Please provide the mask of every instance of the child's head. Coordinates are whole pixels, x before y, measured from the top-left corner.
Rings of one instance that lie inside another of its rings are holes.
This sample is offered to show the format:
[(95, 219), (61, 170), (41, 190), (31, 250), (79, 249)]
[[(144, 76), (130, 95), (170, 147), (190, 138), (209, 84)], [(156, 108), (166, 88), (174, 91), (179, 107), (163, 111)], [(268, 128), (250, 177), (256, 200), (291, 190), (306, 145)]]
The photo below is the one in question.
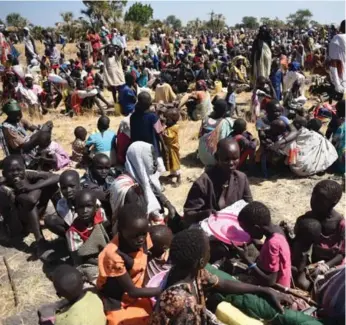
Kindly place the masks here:
[(203, 230), (196, 228), (190, 228), (192, 229), (187, 229), (180, 232), (175, 235), (171, 244), (170, 253), (169, 259), (173, 265), (173, 267), (179, 270), (197, 271), (204, 268), (208, 262), (210, 258), (210, 251), (209, 240), (205, 234)]
[(213, 103), (213, 118), (217, 119), (220, 118), (224, 117), (226, 113), (227, 109), (227, 102), (223, 99), (216, 99)]
[(86, 44), (83, 42), (80, 43), (80, 48), (83, 49), (85, 49), (86, 48)]
[(40, 131), (37, 144), (38, 145), (40, 149), (45, 149), (50, 145), (52, 140), (51, 139), (51, 132), (49, 131)]
[(335, 181), (331, 180), (323, 180), (316, 184), (313, 190), (310, 202), (312, 213), (320, 219), (324, 219), (328, 217), (333, 209), (340, 200), (342, 196), (342, 186)]
[(104, 131), (108, 130), (110, 123), (110, 121), (109, 117), (105, 116), (101, 116), (98, 120), (97, 125), (97, 127), (100, 132), (104, 132)]
[(311, 119), (307, 124), (307, 129), (317, 132), (319, 132), (322, 126), (322, 124), (321, 120), (314, 118), (315, 119)]
[(243, 119), (239, 118), (235, 120), (233, 126), (233, 133), (234, 135), (238, 135), (244, 133), (246, 131), (247, 125), (246, 121)]
[(178, 109), (174, 108), (170, 108), (172, 109), (167, 109), (167, 110), (164, 115), (164, 116), (166, 120), (166, 125), (169, 127), (174, 125), (178, 122), (180, 118), (180, 114)]
[(135, 85), (135, 80), (134, 76), (131, 73), (127, 73), (125, 76), (125, 81), (127, 86), (131, 87)]
[(75, 128), (74, 132), (75, 138), (81, 140), (81, 141), (85, 141), (87, 134), (87, 132), (85, 128), (81, 126), (79, 126)]
[(240, 154), (240, 149), (238, 144), (236, 141), (229, 138), (225, 138), (225, 139), (220, 140), (217, 145), (217, 150), (215, 154), (215, 158), (219, 167), (223, 170), (225, 174), (229, 174), (237, 168), (239, 162)]
[(68, 264), (64, 264), (57, 267), (54, 272), (52, 278), (54, 287), (58, 296), (65, 298), (69, 301), (73, 302), (77, 300), (82, 294), (83, 290), (83, 279), (82, 275), (76, 268)]
[(297, 115), (294, 120), (293, 123), (293, 124), (297, 130), (299, 130), (303, 127), (307, 128), (307, 121), (304, 117)]
[(272, 99), (266, 106), (267, 118), (268, 116), (269, 121), (272, 121), (280, 117), (282, 113), (282, 111), (281, 106), (279, 101), (275, 99)]
[(286, 132), (286, 124), (281, 119), (277, 119), (273, 121), (272, 121), (270, 125), (270, 134), (275, 137), (282, 135)]
[(149, 228), (148, 218), (146, 208), (146, 206), (141, 205), (138, 203), (133, 203), (131, 204), (126, 204), (119, 209), (118, 216), (118, 229), (120, 237), (120, 240), (124, 242), (129, 248), (135, 252), (141, 249), (145, 244), (146, 239)]
[(111, 162), (109, 157), (107, 155), (100, 153), (99, 153), (94, 156), (92, 160), (90, 169), (92, 174), (96, 181), (101, 181), (101, 182), (105, 180), (109, 174), (111, 166)]
[(250, 203), (241, 210), (238, 217), (239, 225), (254, 239), (261, 239), (263, 236), (265, 231), (264, 228), (268, 227), (271, 223), (271, 217), (269, 209), (261, 202), (254, 201)]
[(172, 231), (165, 225), (156, 225), (151, 227), (149, 231), (153, 246), (151, 249), (152, 255), (155, 257), (160, 257), (170, 248), (173, 237)]
[(93, 191), (92, 191), (88, 189), (84, 189), (82, 190), (77, 192), (76, 195), (75, 199), (76, 211), (79, 220), (81, 221), (85, 224), (91, 224), (95, 215), (97, 208), (97, 199)]
[(8, 183), (11, 184), (15, 183), (16, 181), (23, 180), (25, 177), (25, 164), (23, 159), (22, 156), (18, 155), (9, 155), (3, 160), (2, 165), (3, 171), (3, 175)]
[(75, 200), (76, 194), (80, 189), (81, 188), (80, 183), (80, 178), (78, 172), (75, 170), (66, 170), (60, 175), (59, 179), (60, 189), (62, 194), (66, 200), (73, 201)]
[(296, 222), (294, 229), (295, 237), (296, 240), (302, 243), (310, 244), (313, 243), (318, 243), (320, 236), (322, 232), (322, 227), (320, 221), (314, 218), (301, 218), (300, 220)]

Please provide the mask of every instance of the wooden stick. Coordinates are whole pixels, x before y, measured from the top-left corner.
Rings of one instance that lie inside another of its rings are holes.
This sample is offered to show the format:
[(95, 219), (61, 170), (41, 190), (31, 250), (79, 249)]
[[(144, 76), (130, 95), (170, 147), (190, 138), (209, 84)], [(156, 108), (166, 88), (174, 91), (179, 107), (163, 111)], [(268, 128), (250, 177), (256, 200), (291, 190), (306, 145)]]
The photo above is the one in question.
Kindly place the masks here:
[(13, 278), (13, 276), (11, 268), (10, 268), (6, 257), (4, 256), (3, 255), (3, 260), (6, 268), (9, 280), (12, 289), (14, 301), (15, 306), (16, 308), (19, 304), (18, 294), (17, 291)]

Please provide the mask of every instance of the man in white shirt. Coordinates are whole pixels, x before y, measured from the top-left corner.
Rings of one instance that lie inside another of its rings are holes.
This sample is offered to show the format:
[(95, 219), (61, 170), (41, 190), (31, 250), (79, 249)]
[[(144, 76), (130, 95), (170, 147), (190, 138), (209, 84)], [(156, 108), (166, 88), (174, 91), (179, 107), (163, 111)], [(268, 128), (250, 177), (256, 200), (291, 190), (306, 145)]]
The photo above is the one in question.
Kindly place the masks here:
[(334, 36), (329, 45), (330, 70), (330, 77), (333, 84), (336, 92), (341, 93), (345, 93), (346, 87), (346, 45), (345, 24), (345, 20), (342, 20), (340, 27), (340, 33)]

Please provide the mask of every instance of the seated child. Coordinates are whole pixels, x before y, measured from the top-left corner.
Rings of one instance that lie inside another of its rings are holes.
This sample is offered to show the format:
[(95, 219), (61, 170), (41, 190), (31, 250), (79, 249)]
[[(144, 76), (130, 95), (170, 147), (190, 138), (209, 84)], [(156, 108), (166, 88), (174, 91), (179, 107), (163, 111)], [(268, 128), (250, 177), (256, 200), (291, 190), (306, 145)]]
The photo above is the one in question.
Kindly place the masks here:
[(45, 305), (40, 308), (38, 312), (40, 325), (75, 325), (79, 324), (88, 325), (106, 325), (107, 321), (103, 311), (103, 305), (98, 295), (91, 291), (83, 290), (83, 280), (82, 275), (77, 269), (69, 265), (65, 264), (57, 267), (54, 272), (52, 278), (54, 287), (58, 296), (65, 299), (56, 303)]
[(304, 117), (300, 116), (297, 115), (293, 121), (293, 124), (294, 126), (298, 131), (303, 127), (307, 128), (308, 124), (306, 119)]
[(250, 132), (246, 131), (247, 125), (245, 119), (235, 119), (233, 126), (233, 130), (230, 136), (235, 139), (238, 143), (240, 148), (240, 157), (238, 167), (239, 168), (244, 164), (249, 156), (249, 158), (252, 165), (255, 161), (255, 153), (257, 142), (253, 137)]
[(176, 181), (175, 186), (179, 186), (181, 183), (180, 160), (179, 151), (180, 148), (179, 143), (179, 127), (177, 123), (180, 117), (179, 110), (177, 109), (168, 109), (165, 114), (166, 122), (166, 128), (163, 133), (163, 139), (167, 150), (164, 154), (165, 161), (165, 166), (166, 170), (170, 172), (169, 178), (173, 178), (176, 177)]
[(97, 274), (96, 268), (87, 270), (86, 265), (96, 266), (98, 255), (103, 248), (107, 245), (109, 239), (104, 227), (108, 226), (107, 219), (102, 209), (97, 207), (97, 199), (93, 192), (89, 190), (82, 190), (77, 192), (75, 198), (75, 207), (77, 216), (73, 221), (66, 233), (68, 247), (75, 266), (81, 266), (82, 270), (85, 266), (85, 270), (89, 278), (94, 278)]
[(246, 245), (242, 251), (239, 247), (234, 246), (237, 250), (239, 255), (248, 266), (248, 269), (255, 278), (254, 282), (261, 285), (270, 286), (277, 284), (290, 288), (291, 284), (291, 258), (290, 247), (282, 230), (279, 226), (272, 223), (269, 209), (262, 203), (254, 201), (250, 203), (242, 209), (238, 217), (239, 225), (254, 239), (260, 240), (265, 235), (266, 239), (260, 251), (260, 254), (256, 262), (250, 259), (247, 254)]
[(75, 203), (76, 193), (81, 190), (80, 179), (78, 172), (75, 170), (66, 170), (60, 175), (59, 180), (60, 190), (63, 197), (58, 200), (56, 207), (57, 215), (50, 216), (45, 219), (45, 226), (53, 233), (61, 237), (65, 237), (67, 231), (77, 216), (75, 209), (76, 205)]
[[(313, 218), (319, 222), (321, 226), (321, 232), (318, 240), (311, 240), (310, 246), (312, 246), (311, 263), (315, 263), (324, 264), (325, 267), (319, 267), (316, 271), (315, 275), (325, 272), (330, 268), (344, 263), (345, 251), (345, 219), (341, 214), (334, 210), (334, 208), (340, 200), (342, 196), (342, 187), (336, 182), (332, 180), (323, 180), (316, 184), (313, 190), (310, 203), (311, 205), (311, 210), (304, 215), (298, 218), (296, 224), (296, 232), (303, 226), (301, 224), (304, 219), (309, 219)], [(307, 247), (309, 243), (305, 243), (305, 247)], [(302, 251), (304, 251), (304, 247), (302, 247)], [(300, 263), (296, 262), (296, 266)]]
[(69, 156), (63, 148), (56, 142), (51, 140), (51, 131), (39, 131), (40, 133), (38, 137), (38, 141), (37, 156), (35, 157), (38, 161), (38, 166), (39, 170), (47, 171), (54, 170), (59, 170), (69, 165), (70, 164), (70, 160)]
[[(310, 291), (312, 282), (314, 279), (311, 278), (311, 273), (307, 267), (312, 264), (311, 260), (312, 246), (318, 243), (321, 236), (321, 231), (322, 231), (320, 222), (316, 219), (312, 218), (304, 218), (296, 222), (294, 230), (295, 236), (292, 243), (291, 247), (292, 257), (292, 271), (296, 286), (306, 291)], [(322, 267), (322, 262), (319, 266)]]
[(77, 126), (74, 131), (75, 139), (72, 143), (72, 153), (71, 160), (77, 163), (79, 164), (77, 166), (82, 164), (85, 151), (85, 142), (87, 134), (87, 132), (85, 128), (81, 126)]
[(322, 123), (320, 119), (319, 119), (313, 118), (315, 119), (312, 119), (308, 122), (306, 127), (310, 130), (314, 131), (322, 135), (323, 136), (322, 132), (320, 130), (322, 126)]
[(58, 190), (57, 183), (60, 176), (45, 172), (39, 172), (30, 170), (26, 170), (23, 158), (18, 155), (10, 155), (5, 158), (2, 163), (3, 173), (4, 178), (0, 186), (0, 213), (3, 217), (7, 225), (12, 236), (23, 234), (23, 227), (30, 230), (34, 235), (36, 241), (37, 253), (40, 258), (46, 250), (46, 242), (42, 233), (40, 225), (40, 216), (44, 215), (46, 216), (57, 213), (53, 207), (48, 206), (48, 203)]
[(102, 116), (98, 119), (97, 126), (99, 132), (90, 135), (86, 142), (86, 147), (89, 151), (92, 149), (95, 154), (99, 153), (103, 153), (109, 157), (111, 157), (112, 152), (116, 150), (116, 134), (111, 130), (109, 130), (110, 119), (106, 116)]
[(104, 154), (99, 153), (95, 155), (92, 160), (90, 166), (86, 172), (81, 179), (82, 187), (91, 190), (95, 194), (97, 198), (101, 203), (105, 211), (107, 218), (111, 219), (112, 214), (111, 209), (109, 198), (109, 191), (110, 187), (114, 180), (115, 180), (116, 176), (111, 167), (110, 159)]
[(145, 283), (146, 283), (153, 277), (163, 271), (169, 270), (171, 265), (167, 263), (169, 254), (169, 250), (173, 237), (172, 231), (165, 225), (156, 225), (151, 227), (149, 231), (151, 239), (153, 245), (149, 252), (148, 260), (148, 264), (146, 272)]
[(104, 305), (105, 312), (107, 317), (108, 325), (119, 325), (125, 323), (128, 325), (149, 324), (149, 318), (152, 311), (152, 307), (151, 302), (148, 298), (156, 296), (160, 294), (161, 288), (144, 288), (143, 286), (148, 260), (148, 251), (153, 246), (148, 232), (149, 228), (146, 207), (137, 203), (131, 204), (126, 204), (120, 208), (118, 215), (118, 233), (104, 249), (99, 256), (99, 276), (97, 282), (97, 286), (100, 291)]

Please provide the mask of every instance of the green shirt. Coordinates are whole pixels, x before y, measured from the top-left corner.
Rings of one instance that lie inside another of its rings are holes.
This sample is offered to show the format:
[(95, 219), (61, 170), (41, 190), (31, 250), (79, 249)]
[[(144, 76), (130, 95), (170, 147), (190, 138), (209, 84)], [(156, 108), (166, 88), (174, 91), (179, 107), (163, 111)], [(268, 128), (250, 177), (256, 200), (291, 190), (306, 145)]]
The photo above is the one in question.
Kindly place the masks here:
[(95, 294), (91, 292), (87, 292), (83, 298), (74, 304), (66, 311), (56, 315), (56, 325), (106, 325), (106, 318), (105, 316), (102, 302), (99, 297)]

